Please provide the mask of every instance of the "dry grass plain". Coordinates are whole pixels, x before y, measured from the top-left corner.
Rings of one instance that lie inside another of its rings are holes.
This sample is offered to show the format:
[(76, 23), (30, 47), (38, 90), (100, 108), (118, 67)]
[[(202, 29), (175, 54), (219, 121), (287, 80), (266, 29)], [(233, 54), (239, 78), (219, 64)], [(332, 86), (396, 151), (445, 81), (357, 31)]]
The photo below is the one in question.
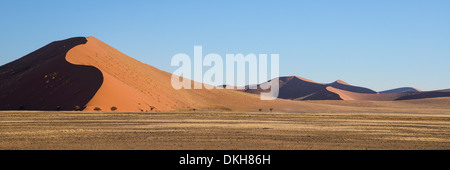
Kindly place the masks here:
[(235, 150), (313, 150), (356, 149), (360, 150), (385, 149), (404, 150), (441, 149), (446, 150), (450, 149), (450, 115), (447, 109), (440, 109), (425, 113), (381, 113), (377, 112), (339, 113), (297, 113), (243, 112), (211, 112), (207, 111), (187, 112), (60, 112), (22, 111), (0, 111), (0, 150), (67, 150), (136, 150), (176, 150), (180, 149)]

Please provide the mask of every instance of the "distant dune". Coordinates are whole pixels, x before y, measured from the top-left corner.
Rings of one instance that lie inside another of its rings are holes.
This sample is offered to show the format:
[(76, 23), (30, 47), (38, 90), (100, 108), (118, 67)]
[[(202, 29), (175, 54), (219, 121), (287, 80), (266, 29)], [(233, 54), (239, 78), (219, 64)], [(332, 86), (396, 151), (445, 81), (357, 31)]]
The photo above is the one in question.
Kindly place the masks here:
[(417, 93), (413, 95), (405, 96), (399, 98), (396, 100), (403, 100), (420, 99), (431, 98), (442, 97), (446, 97), (450, 96), (450, 89), (445, 89), (447, 90), (442, 90), (430, 91)]
[(399, 88), (388, 90), (382, 91), (378, 93), (393, 93), (408, 92), (422, 92), (422, 91), (415, 88), (409, 87), (402, 87), (404, 88)]
[[(328, 84), (324, 84), (296, 76), (280, 77), (280, 84), (279, 99), (271, 101), (260, 100), (259, 93), (266, 91), (261, 89), (260, 85), (246, 86), (242, 91), (233, 86), (229, 89), (220, 88), (211, 90), (204, 89), (196, 90), (186, 89), (176, 90), (172, 88), (171, 81), (172, 74), (135, 60), (94, 37), (77, 37), (51, 43), (17, 60), (0, 67), (0, 110), (60, 110), (145, 111), (203, 110), (236, 111), (267, 111), (302, 112), (334, 110), (339, 111), (355, 111), (353, 107), (306, 102), (302, 102), (297, 100), (376, 100), (385, 101), (442, 97), (450, 96), (450, 90), (435, 91), (427, 92), (413, 91), (409, 88), (396, 89), (379, 93), (367, 88), (351, 85), (341, 80)], [(191, 85), (200, 83), (191, 81)], [(249, 87), (257, 87), (255, 90)]]
[[(300, 100), (313, 94), (324, 89), (325, 89), (326, 85), (324, 84), (317, 83), (313, 81), (299, 77), (295, 76), (289, 76), (287, 77), (280, 77), (279, 80), (279, 94), (278, 98), (286, 99), (299, 100)], [(248, 85), (244, 91), (248, 93), (260, 94), (262, 92), (266, 92), (270, 90), (262, 90), (259, 84), (256, 89), (251, 89)], [(267, 83), (271, 83), (270, 81), (268, 82), (264, 82)]]
[[(314, 82), (314, 81), (296, 76), (290, 76), (286, 77), (280, 77), (280, 87), (279, 98), (297, 100), (346, 100), (334, 91), (331, 91), (327, 88), (330, 87), (347, 92), (362, 93), (372, 94), (376, 94), (376, 92), (367, 88), (360, 87), (351, 85), (341, 80), (339, 80), (329, 84), (325, 84)], [(258, 84), (256, 89), (252, 89), (246, 88), (245, 92), (257, 94), (269, 90), (262, 90)]]
[(377, 93), (373, 94), (363, 93), (359, 93), (343, 90), (331, 87), (327, 87), (327, 91), (328, 90), (337, 94), (341, 97), (342, 100), (364, 100), (383, 101), (392, 101), (404, 96), (406, 96), (414, 94), (414, 93), (405, 92), (403, 93)]
[[(351, 85), (341, 80), (338, 80), (332, 83), (326, 84), (318, 83), (310, 80), (295, 76), (291, 76), (287, 77), (280, 77), (280, 87), (279, 98), (294, 100), (361, 100), (384, 101), (404, 100), (413, 99), (418, 99), (440, 97), (450, 97), (450, 89), (443, 90), (424, 92), (414, 88), (408, 87), (389, 90), (378, 93), (376, 91), (366, 88)], [(244, 92), (256, 94), (267, 91), (260, 88), (260, 85), (256, 85), (252, 87), (259, 87), (256, 89), (251, 89), (247, 86)], [(267, 83), (272, 81), (268, 81)]]

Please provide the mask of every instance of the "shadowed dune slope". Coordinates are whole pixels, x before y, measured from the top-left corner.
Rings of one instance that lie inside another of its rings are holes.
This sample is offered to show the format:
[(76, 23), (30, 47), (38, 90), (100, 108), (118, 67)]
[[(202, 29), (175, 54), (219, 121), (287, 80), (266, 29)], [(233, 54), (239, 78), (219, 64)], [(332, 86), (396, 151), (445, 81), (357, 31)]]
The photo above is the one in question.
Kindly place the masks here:
[(430, 91), (418, 93), (413, 95), (405, 96), (399, 98), (396, 100), (403, 100), (420, 99), (430, 98), (445, 97), (450, 97), (450, 89), (444, 89), (446, 90), (442, 90)]
[(65, 60), (66, 53), (72, 48), (87, 42), (84, 37), (77, 37), (60, 41), (56, 41), (49, 44), (19, 59), (0, 67), (0, 110), (72, 110), (76, 107), (82, 107), (87, 104), (101, 86), (103, 79), (101, 72), (96, 67), (88, 66), (73, 65)]

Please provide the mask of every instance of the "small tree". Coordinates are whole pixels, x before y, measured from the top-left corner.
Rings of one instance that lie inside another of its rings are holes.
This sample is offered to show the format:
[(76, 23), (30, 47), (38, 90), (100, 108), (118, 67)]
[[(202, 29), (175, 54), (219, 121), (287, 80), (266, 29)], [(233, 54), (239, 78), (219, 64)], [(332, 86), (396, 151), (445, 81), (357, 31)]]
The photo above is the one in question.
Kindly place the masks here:
[(270, 112), (274, 111), (273, 110), (273, 108), (270, 108)]
[(117, 107), (113, 106), (112, 108), (111, 106), (111, 111), (116, 111), (117, 109)]
[(101, 111), (102, 109), (98, 107), (95, 107), (94, 110), (97, 111)]
[(262, 109), (260, 107), (259, 112), (262, 112)]

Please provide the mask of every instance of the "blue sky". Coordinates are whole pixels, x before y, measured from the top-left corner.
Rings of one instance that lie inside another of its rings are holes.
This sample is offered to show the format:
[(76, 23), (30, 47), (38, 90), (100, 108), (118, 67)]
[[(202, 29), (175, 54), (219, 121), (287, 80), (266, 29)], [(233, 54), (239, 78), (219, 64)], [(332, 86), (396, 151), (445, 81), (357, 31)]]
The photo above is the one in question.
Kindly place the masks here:
[(202, 45), (204, 54), (215, 52), (223, 56), (227, 53), (255, 53), (280, 53), (280, 75), (295, 75), (323, 83), (328, 83), (340, 79), (352, 84), (371, 88), (375, 90), (384, 90), (398, 87), (411, 86), (424, 90), (446, 89), (450, 86), (450, 1), (446, 0), (339, 0), (253, 1), (232, 0), (222, 1), (197, 0), (189, 1), (147, 1), (91, 0), (87, 1), (11, 0), (1, 0), (0, 5), (0, 37), (0, 66), (23, 56), (53, 41), (76, 36), (94, 36), (136, 59), (165, 71), (172, 72), (177, 68), (169, 66), (172, 56), (178, 53), (185, 53), (193, 56), (193, 45)]

